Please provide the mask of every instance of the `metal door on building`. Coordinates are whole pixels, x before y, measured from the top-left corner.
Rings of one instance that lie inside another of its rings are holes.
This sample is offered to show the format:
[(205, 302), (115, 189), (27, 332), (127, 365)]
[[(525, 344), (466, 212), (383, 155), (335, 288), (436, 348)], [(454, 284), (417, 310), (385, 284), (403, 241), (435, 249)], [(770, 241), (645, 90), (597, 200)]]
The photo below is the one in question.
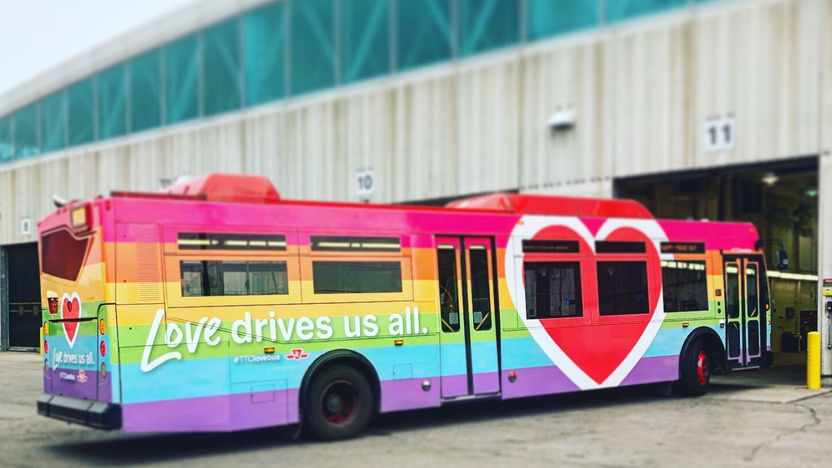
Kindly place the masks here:
[(761, 365), (765, 356), (768, 300), (762, 256), (757, 255), (724, 257), (726, 325), (726, 350), (729, 368), (753, 367)]
[(497, 328), (493, 239), (482, 237), (437, 237), (438, 291), (440, 300), (441, 394), (444, 399), (496, 394), (500, 391), (498, 354), (497, 349)]
[(39, 264), (37, 243), (29, 243), (4, 247), (5, 279), (4, 301), (7, 305), (4, 314), (4, 325), (7, 336), (9, 349), (38, 349), (40, 340), (39, 333), (42, 321), (40, 289)]

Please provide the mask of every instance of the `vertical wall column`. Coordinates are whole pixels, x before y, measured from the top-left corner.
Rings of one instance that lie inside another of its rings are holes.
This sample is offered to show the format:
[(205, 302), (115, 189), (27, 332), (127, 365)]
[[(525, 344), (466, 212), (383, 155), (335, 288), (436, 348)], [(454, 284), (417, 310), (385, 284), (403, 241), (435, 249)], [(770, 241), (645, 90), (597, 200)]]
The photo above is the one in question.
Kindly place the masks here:
[(829, 332), (830, 322), (826, 312), (826, 302), (832, 299), (823, 295), (823, 278), (832, 278), (832, 213), (829, 209), (832, 205), (832, 134), (829, 130), (832, 126), (832, 50), (829, 46), (832, 35), (832, 10), (830, 1), (820, 2), (818, 16), (823, 18), (823, 25), (820, 37), (820, 58), (821, 65), (820, 88), (820, 118), (819, 135), (820, 147), (818, 183), (820, 190), (818, 204), (818, 253), (819, 257), (818, 266), (819, 273), (818, 298), (818, 330), (821, 335), (821, 374), (825, 377), (832, 377), (832, 350), (829, 346), (832, 339)]
[(832, 154), (826, 152), (819, 157), (819, 179), (820, 195), (819, 206), (823, 207), (819, 211), (818, 228), (819, 250), (818, 248), (819, 259), (818, 263), (819, 267), (818, 304), (818, 329), (821, 334), (821, 372), (824, 377), (832, 376), (832, 351), (829, 347), (831, 337), (829, 331), (830, 322), (826, 310), (826, 303), (832, 300), (832, 296), (828, 297), (823, 295), (823, 278), (832, 278), (832, 213), (827, 209), (823, 208), (832, 206)]
[(8, 262), (7, 249), (0, 246), (0, 351), (8, 350), (9, 346), (9, 313)]

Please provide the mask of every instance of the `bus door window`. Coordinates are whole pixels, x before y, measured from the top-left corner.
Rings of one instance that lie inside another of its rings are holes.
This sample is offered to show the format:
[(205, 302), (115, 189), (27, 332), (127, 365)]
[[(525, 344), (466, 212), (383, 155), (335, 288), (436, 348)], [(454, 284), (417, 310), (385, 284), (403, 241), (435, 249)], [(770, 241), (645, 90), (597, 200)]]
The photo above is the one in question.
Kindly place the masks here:
[(726, 303), (728, 325), (726, 336), (729, 359), (733, 367), (746, 367), (755, 365), (761, 357), (767, 342), (765, 323), (768, 304), (765, 276), (761, 255), (729, 257), (725, 262)]
[(741, 328), (740, 313), (739, 268), (738, 263), (725, 263), (726, 288), (725, 295), (726, 318), (727, 316), (727, 332), (728, 352), (729, 358), (737, 359), (740, 355), (740, 348)]
[(483, 245), (470, 245), (468, 251), (469, 260), (470, 292), (470, 299), (472, 314), (472, 319), (474, 330), (489, 330), (492, 326), (492, 299), (490, 265), (489, 251)]
[(439, 245), (437, 251), (440, 309), (442, 331), (447, 332), (457, 332), (460, 328), (460, 313), (458, 287), (458, 271), (457, 252), (453, 245)]
[(759, 276), (757, 263), (749, 261), (746, 265), (746, 313), (748, 340), (748, 351), (749, 357), (755, 357), (760, 355), (760, 328), (759, 323), (760, 319), (758, 287)]

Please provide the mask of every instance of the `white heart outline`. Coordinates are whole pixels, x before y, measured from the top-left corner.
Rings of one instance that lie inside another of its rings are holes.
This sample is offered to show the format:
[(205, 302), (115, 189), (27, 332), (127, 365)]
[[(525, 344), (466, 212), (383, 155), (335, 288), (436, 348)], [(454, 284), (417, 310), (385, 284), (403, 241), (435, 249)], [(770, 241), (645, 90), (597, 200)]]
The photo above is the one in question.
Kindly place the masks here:
[(80, 297), (77, 292), (73, 292), (72, 295), (65, 293), (62, 296), (60, 304), (61, 308), (61, 312), (62, 326), (64, 331), (64, 335), (68, 343), (70, 348), (73, 348), (75, 341), (78, 336), (80, 326), (80, 322), (78, 323), (76, 329), (75, 334), (70, 340), (69, 335), (66, 326), (66, 322), (62, 320), (64, 320), (64, 311), (63, 306), (65, 299), (71, 303), (73, 299), (77, 299), (79, 305), (78, 318), (81, 318), (82, 305)]
[(508, 291), (520, 318), (537, 344), (559, 369), (582, 390), (605, 388), (618, 386), (631, 371), (642, 357), (658, 332), (665, 317), (663, 302), (663, 292), (659, 290), (659, 298), (647, 326), (639, 339), (628, 354), (611, 374), (600, 385), (590, 377), (564, 353), (542, 326), (539, 319), (526, 319), (525, 292), (518, 294), (518, 283), (522, 284), (523, 279), (515, 267), (523, 264), (522, 241), (532, 239), (542, 229), (557, 226), (567, 227), (582, 237), (593, 252), (595, 240), (601, 240), (617, 229), (624, 227), (636, 229), (652, 241), (661, 259), (672, 259), (672, 254), (661, 254), (660, 244), (668, 240), (667, 235), (655, 219), (636, 219), (610, 218), (605, 221), (594, 236), (578, 217), (524, 215), (513, 228), (505, 253), (505, 267)]

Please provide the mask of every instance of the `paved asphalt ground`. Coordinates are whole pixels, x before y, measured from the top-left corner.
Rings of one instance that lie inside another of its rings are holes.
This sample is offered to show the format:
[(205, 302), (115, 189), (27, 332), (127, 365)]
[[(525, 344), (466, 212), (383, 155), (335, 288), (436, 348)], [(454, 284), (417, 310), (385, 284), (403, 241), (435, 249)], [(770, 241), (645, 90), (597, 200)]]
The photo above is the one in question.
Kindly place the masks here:
[(352, 466), (421, 467), (444, 466), (752, 466), (793, 467), (829, 465), (832, 434), (832, 393), (807, 391), (779, 377), (775, 368), (767, 371), (776, 385), (760, 387), (759, 377), (747, 373), (719, 379), (709, 395), (699, 398), (666, 397), (656, 385), (505, 402), (478, 403), (425, 411), (385, 415), (375, 421), (366, 435), (354, 440), (330, 443), (290, 441), (277, 430), (261, 430), (230, 434), (129, 435), (116, 432), (99, 432), (37, 416), (34, 403), (41, 390), (39, 359), (37, 353), (0, 353), (0, 465), (13, 467), (149, 465), (168, 466)]

